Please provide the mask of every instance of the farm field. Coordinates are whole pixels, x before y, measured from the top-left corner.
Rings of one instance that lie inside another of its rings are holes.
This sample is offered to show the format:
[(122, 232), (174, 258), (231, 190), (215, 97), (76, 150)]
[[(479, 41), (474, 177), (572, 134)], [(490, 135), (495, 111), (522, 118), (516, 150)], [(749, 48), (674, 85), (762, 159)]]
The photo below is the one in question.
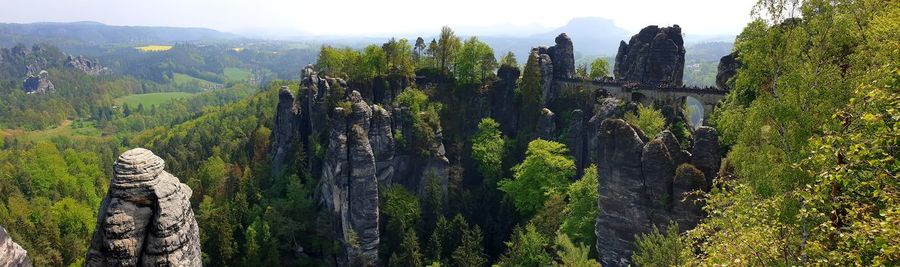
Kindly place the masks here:
[(160, 52), (169, 50), (173, 47), (170, 45), (149, 45), (145, 46), (136, 47), (134, 48), (143, 52)]
[(122, 105), (126, 104), (133, 108), (138, 106), (139, 104), (143, 104), (147, 109), (152, 105), (160, 106), (160, 104), (168, 102), (176, 99), (189, 97), (195, 94), (184, 92), (166, 92), (162, 93), (158, 93), (140, 94), (130, 95), (118, 98), (114, 100), (117, 105)]

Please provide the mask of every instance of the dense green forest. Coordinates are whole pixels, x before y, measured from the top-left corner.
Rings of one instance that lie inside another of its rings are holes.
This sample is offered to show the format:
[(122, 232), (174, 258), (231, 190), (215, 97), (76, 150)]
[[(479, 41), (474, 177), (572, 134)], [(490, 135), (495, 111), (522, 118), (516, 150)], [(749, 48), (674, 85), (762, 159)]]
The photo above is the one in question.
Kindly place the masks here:
[[(495, 50), (477, 37), (462, 38), (445, 26), (433, 40), (391, 39), (359, 49), (325, 45), (313, 52), (298, 48), (277, 54), (272, 51), (180, 44), (165, 52), (112, 51), (100, 61), (117, 72), (95, 77), (65, 66), (63, 52), (45, 45), (42, 54), (1, 63), (0, 74), (14, 78), (0, 81), (0, 129), (24, 128), (0, 136), (0, 223), (27, 252), (36, 266), (83, 266), (102, 198), (106, 195), (115, 158), (128, 148), (145, 147), (165, 160), (166, 168), (194, 191), (190, 200), (200, 231), (203, 264), (211, 266), (317, 266), (334, 264), (334, 258), (343, 253), (316, 195), (322, 174), (320, 169), (328, 146), (313, 136), (307, 149), (298, 141), (286, 171), (272, 173), (273, 137), (281, 87), (302, 96), (301, 68), (309, 61), (322, 76), (346, 79), (349, 88), (334, 87), (321, 110), (351, 110), (347, 89), (370, 91), (384, 81), (427, 79), (429, 87), (414, 83), (383, 105), (409, 108), (412, 133), (395, 133), (398, 150), (422, 157), (434, 156), (433, 142), (443, 142), (450, 165), (446, 197), (434, 178), (422, 186), (422, 195), (398, 184), (379, 189), (380, 237), (378, 264), (388, 266), (597, 266), (595, 223), (598, 213), (598, 171), (608, 167), (591, 164), (580, 173), (565, 141), (569, 136), (568, 127), (552, 138), (541, 138), (537, 123), (543, 112), (540, 57)], [(733, 50), (741, 63), (727, 96), (705, 123), (715, 126), (727, 154), (708, 191), (692, 192), (702, 201), (704, 217), (695, 228), (679, 232), (676, 224), (638, 236), (632, 263), (638, 266), (710, 265), (767, 266), (823, 265), (900, 266), (900, 165), (897, 161), (900, 123), (900, 2), (879, 0), (759, 1), (753, 9), (754, 18), (736, 39)], [(669, 129), (682, 144), (690, 143), (692, 131), (683, 121), (673, 121), (659, 105), (621, 105), (622, 118), (650, 137)], [(518, 72), (513, 99), (520, 121), (508, 132), (499, 120), (481, 113), (479, 98), (500, 89), (503, 69)], [(52, 93), (25, 94), (15, 64), (31, 62), (41, 57), (57, 89)], [(116, 99), (127, 95), (171, 91), (192, 92), (189, 96), (154, 105), (118, 105)], [(97, 128), (97, 136), (69, 135), (37, 138), (33, 135), (67, 120)], [(579, 64), (576, 77), (593, 80), (609, 76), (610, 61), (599, 58)], [(175, 73), (222, 85), (218, 89), (200, 90), (196, 84), (176, 85)], [(225, 68), (249, 69), (253, 78), (236, 81), (227, 77)], [(703, 173), (688, 164), (677, 167), (678, 176), (703, 177)], [(571, 106), (600, 106), (576, 94)], [(697, 77), (686, 83), (708, 83), (716, 77)], [(561, 121), (569, 122), (571, 115), (560, 112)], [(701, 68), (716, 68), (705, 62), (695, 62)]]

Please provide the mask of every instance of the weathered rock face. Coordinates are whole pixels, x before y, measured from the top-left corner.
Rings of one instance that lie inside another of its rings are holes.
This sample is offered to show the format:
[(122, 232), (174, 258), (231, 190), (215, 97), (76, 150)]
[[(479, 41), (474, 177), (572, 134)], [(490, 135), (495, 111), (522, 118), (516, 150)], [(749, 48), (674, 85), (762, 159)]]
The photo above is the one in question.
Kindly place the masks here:
[(644, 143), (633, 128), (624, 121), (619, 119), (608, 119), (603, 121), (598, 132), (599, 148), (597, 152), (598, 158), (599, 196), (598, 200), (599, 210), (595, 231), (597, 238), (596, 247), (599, 253), (599, 260), (603, 266), (627, 266), (631, 256), (634, 246), (635, 235), (644, 232), (648, 227), (650, 222), (642, 197), (644, 193), (644, 187), (642, 175), (642, 163), (641, 159)]
[(0, 225), (0, 266), (17, 267), (32, 267), (31, 261), (24, 249), (13, 241), (5, 229)]
[(373, 116), (371, 122), (371, 126), (368, 135), (369, 141), (374, 154), (376, 167), (376, 174), (379, 186), (391, 185), (394, 172), (394, 163), (395, 147), (391, 124), (391, 116), (390, 112), (377, 105), (372, 106)]
[(575, 79), (575, 67), (574, 50), (572, 40), (564, 33), (562, 33), (555, 38), (556, 45), (549, 48), (549, 54), (554, 65), (553, 74), (554, 78), (571, 79)]
[(499, 80), (493, 85), (490, 97), (491, 99), (491, 116), (499, 122), (502, 132), (512, 134), (516, 134), (517, 116), (516, 108), (514, 104), (516, 83), (521, 73), (517, 66), (501, 65), (497, 72)]
[[(548, 54), (543, 53), (538, 55), (538, 64), (540, 68), (541, 78), (541, 83), (542, 101), (545, 106), (550, 103), (555, 99), (555, 93), (552, 89), (553, 77), (553, 65), (552, 60)], [(541, 47), (539, 50), (541, 51), (546, 50), (546, 47)]]
[(202, 266), (198, 227), (190, 204), (191, 190), (187, 185), (180, 183), (178, 179), (164, 170), (164, 161), (150, 151), (142, 148), (138, 148), (127, 151), (119, 156), (114, 166), (115, 175), (111, 181), (109, 190), (101, 205), (95, 230), (85, 262), (85, 266)]
[(673, 181), (673, 196), (672, 219), (678, 223), (681, 230), (686, 230), (694, 228), (699, 222), (701, 215), (701, 207), (697, 201), (701, 197), (689, 193), (703, 187), (704, 181), (704, 174), (691, 164), (683, 164), (678, 166)]
[(375, 154), (369, 138), (370, 126), (373, 115), (372, 108), (363, 100), (359, 92), (353, 91), (350, 96), (352, 110), (348, 112), (339, 107), (332, 113), (336, 115), (331, 121), (331, 131), (329, 135), (329, 144), (323, 164), (323, 171), (320, 183), (320, 198), (327, 210), (331, 212), (337, 237), (342, 244), (348, 258), (340, 260), (338, 265), (375, 265), (377, 260), (379, 239), (378, 181)]
[(741, 67), (741, 62), (737, 60), (737, 56), (735, 52), (733, 52), (730, 54), (722, 57), (718, 65), (716, 79), (716, 84), (717, 88), (724, 90), (730, 90), (730, 87), (728, 83), (731, 78), (735, 76), (737, 71)]
[(716, 129), (708, 126), (702, 126), (695, 130), (693, 137), (692, 158), (692, 164), (705, 174), (704, 189), (708, 190), (711, 187), (713, 179), (715, 178), (721, 163), (721, 156), (720, 147), (718, 139), (718, 134)]
[(628, 43), (621, 41), (614, 68), (614, 73), (617, 79), (625, 80), (649, 84), (663, 84), (677, 86), (682, 85), (685, 51), (680, 27), (678, 25), (660, 28), (655, 25), (643, 28), (638, 34), (633, 36)]
[(26, 79), (23, 84), (23, 90), (28, 94), (51, 92), (55, 90), (55, 87), (49, 78), (49, 74), (47, 71), (41, 70), (37, 76), (29, 75)]
[(673, 161), (675, 166), (678, 166), (684, 163), (689, 163), (691, 159), (691, 155), (688, 151), (681, 149), (680, 144), (675, 136), (672, 132), (668, 130), (664, 130), (658, 134), (655, 138), (662, 140), (665, 144), (669, 154)]
[(667, 211), (672, 202), (673, 196), (673, 177), (675, 170), (675, 166), (672, 159), (669, 154), (666, 144), (660, 139), (655, 139), (647, 143), (643, 148), (641, 160), (643, 178), (646, 191), (645, 193), (648, 206), (646, 210), (650, 212), (651, 222), (659, 227), (665, 226), (668, 221), (668, 215)]
[(575, 163), (576, 169), (576, 175), (572, 179), (579, 179), (583, 176), (584, 169), (588, 163), (588, 159), (587, 150), (588, 140), (584, 125), (584, 112), (580, 109), (574, 109), (571, 114), (571, 119), (568, 130), (568, 136), (567, 145)]
[(294, 95), (287, 86), (282, 86), (279, 93), (279, 101), (276, 110), (274, 128), (272, 134), (274, 137), (272, 148), (273, 153), (271, 167), (271, 173), (272, 177), (276, 177), (282, 173), (288, 164), (292, 162), (296, 147), (294, 144), (298, 139), (300, 124), (299, 115), (300, 117), (300, 108), (295, 99)]
[(703, 188), (703, 176), (701, 172), (689, 164), (683, 164), (677, 168), (675, 157), (689, 157), (686, 152), (680, 149), (674, 136), (668, 131), (661, 132), (655, 139), (646, 141), (639, 130), (619, 119), (605, 119), (598, 130), (597, 162), (600, 167), (598, 171), (598, 187), (600, 212), (597, 219), (595, 232), (598, 238), (596, 245), (602, 266), (628, 266), (635, 246), (635, 235), (650, 232), (653, 226), (665, 228), (671, 220), (678, 221), (683, 230), (690, 229), (696, 225), (701, 215), (696, 196), (685, 195), (685, 193)]
[(556, 131), (555, 114), (550, 110), (546, 108), (542, 108), (541, 115), (538, 119), (536, 126), (536, 130), (538, 138), (551, 141), (556, 140)]
[(350, 212), (350, 226), (356, 234), (359, 250), (348, 255), (355, 256), (353, 262), (363, 261), (367, 265), (375, 263), (378, 255), (379, 233), (378, 181), (376, 177), (376, 167), (374, 153), (368, 137), (372, 112), (371, 108), (357, 91), (353, 91), (351, 95), (352, 112), (350, 116), (350, 132), (348, 140), (350, 171), (350, 178), (348, 192)]
[(82, 71), (89, 75), (93, 76), (97, 76), (102, 74), (106, 72), (108, 69), (100, 65), (98, 61), (89, 59), (83, 56), (72, 57), (71, 55), (67, 57), (66, 66), (74, 68)]
[(586, 153), (588, 157), (588, 162), (599, 162), (598, 155), (597, 153), (591, 153), (599, 150), (600, 142), (598, 133), (600, 132), (600, 127), (603, 121), (610, 118), (623, 118), (624, 113), (620, 107), (622, 106), (622, 101), (616, 98), (610, 97), (601, 100), (595, 109), (594, 113), (588, 122), (587, 137), (588, 152)]

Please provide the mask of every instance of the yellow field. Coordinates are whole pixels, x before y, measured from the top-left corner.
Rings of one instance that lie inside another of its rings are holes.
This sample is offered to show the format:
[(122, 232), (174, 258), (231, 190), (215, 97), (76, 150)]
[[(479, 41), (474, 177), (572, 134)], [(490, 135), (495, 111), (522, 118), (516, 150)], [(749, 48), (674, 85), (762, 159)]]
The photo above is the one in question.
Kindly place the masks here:
[(244, 50), (246, 48), (240, 47), (235, 47), (237, 48), (232, 48), (232, 50), (236, 52), (240, 52)]
[(166, 51), (172, 48), (172, 46), (168, 45), (147, 45), (149, 46), (134, 47), (137, 49), (143, 52), (157, 52)]

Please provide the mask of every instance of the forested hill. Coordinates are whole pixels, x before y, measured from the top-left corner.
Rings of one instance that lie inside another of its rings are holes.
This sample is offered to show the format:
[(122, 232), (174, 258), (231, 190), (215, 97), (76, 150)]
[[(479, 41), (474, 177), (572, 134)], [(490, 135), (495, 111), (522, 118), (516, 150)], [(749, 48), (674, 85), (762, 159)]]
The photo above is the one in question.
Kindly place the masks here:
[(25, 24), (11, 23), (0, 23), (0, 46), (12, 46), (18, 43), (32, 44), (45, 42), (58, 43), (65, 45), (79, 44), (84, 45), (98, 45), (121, 44), (139, 45), (149, 43), (167, 43), (197, 41), (231, 40), (241, 37), (236, 35), (203, 28), (165, 27), (135, 26), (115, 26), (94, 22), (51, 23), (50, 22)]
[[(716, 67), (716, 88), (686, 86), (692, 47), (717, 51), (728, 45), (690, 46), (677, 25), (648, 26), (621, 44), (613, 63), (600, 58), (579, 65), (575, 58), (578, 42), (561, 32), (524, 54), (497, 49), (478, 37), (461, 38), (451, 27), (443, 27), (434, 40), (393, 38), (359, 48), (321, 45), (313, 64), (297, 66), (287, 79), (256, 83), (241, 81), (156, 105), (125, 108), (127, 85), (153, 84), (140, 75), (92, 76), (70, 67), (49, 67), (49, 76), (81, 88), (25, 94), (16, 80), (0, 88), (15, 98), (0, 107), (21, 107), (22, 103), (62, 104), (76, 91), (91, 103), (71, 103), (80, 125), (101, 125), (105, 134), (74, 134), (75, 128), (4, 131), (0, 140), (0, 226), (0, 260), (42, 266), (171, 265), (188, 266), (720, 266), (900, 266), (900, 43), (900, 2), (884, 0), (805, 0), (792, 7), (788, 1), (758, 1), (751, 20)], [(231, 57), (195, 45), (171, 46), (172, 54), (152, 54), (145, 62), (177, 62), (184, 55), (202, 55), (176, 65), (147, 70), (164, 78), (167, 70), (208, 72), (214, 78), (223, 67), (261, 67), (282, 62), (265, 56)]]

